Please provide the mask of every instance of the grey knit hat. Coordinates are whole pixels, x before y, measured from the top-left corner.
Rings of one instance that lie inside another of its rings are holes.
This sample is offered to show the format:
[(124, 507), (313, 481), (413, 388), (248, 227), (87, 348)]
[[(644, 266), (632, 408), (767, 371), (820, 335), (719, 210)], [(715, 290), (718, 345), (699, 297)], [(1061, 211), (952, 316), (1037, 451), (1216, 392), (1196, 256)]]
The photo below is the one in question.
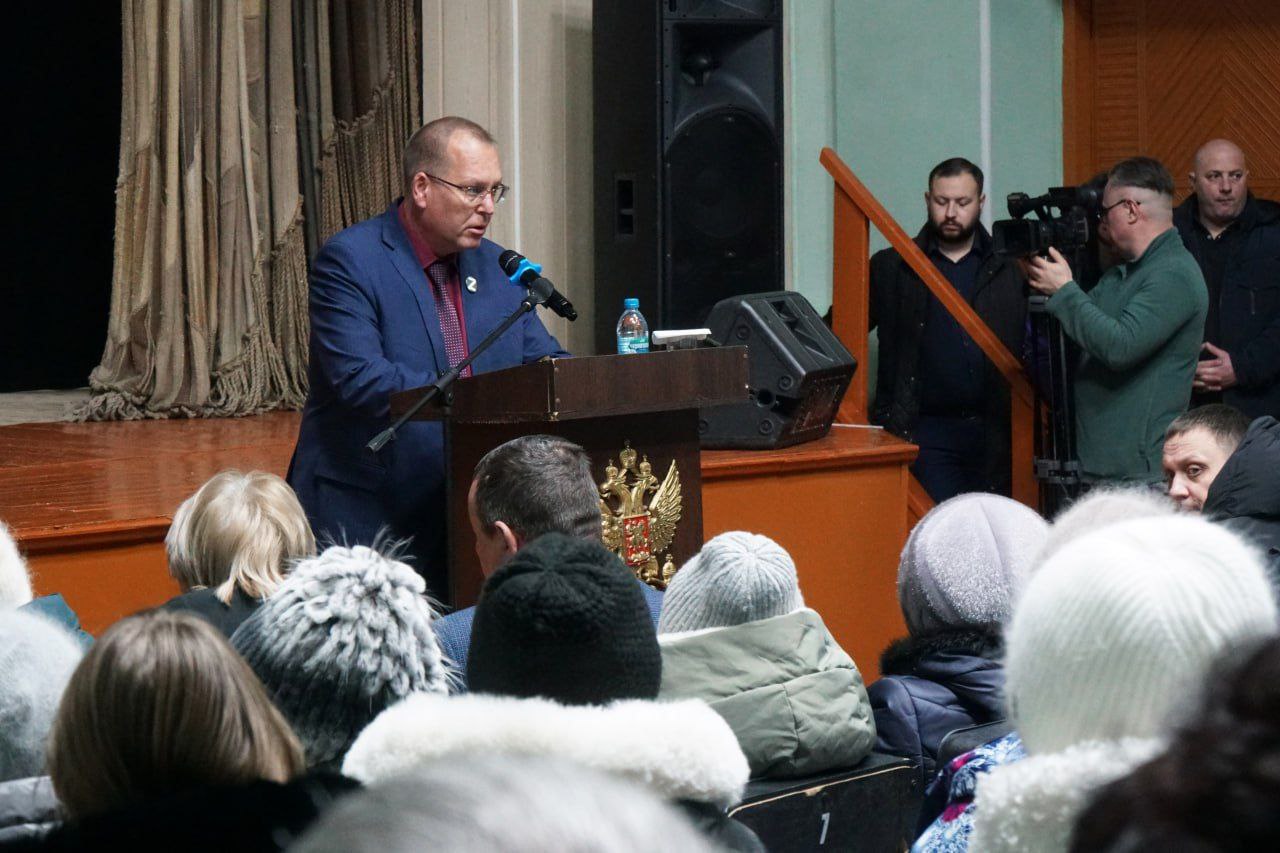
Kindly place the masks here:
[(664, 595), (659, 623), (659, 633), (670, 633), (741, 624), (793, 612), (804, 606), (794, 562), (783, 548), (766, 536), (739, 531), (722, 533), (708, 541), (699, 552), (677, 571)]
[(39, 616), (19, 611), (0, 612), (0, 781), (36, 776), (44, 772), (46, 741), (62, 694), (82, 655), (82, 647), (72, 635), (54, 623)]
[(914, 636), (952, 629), (998, 631), (1011, 612), (1012, 598), (1046, 539), (1049, 526), (1036, 512), (1013, 500), (993, 494), (975, 493), (956, 496), (934, 507), (914, 528), (902, 552), (898, 574), (899, 602), (910, 634)]
[(408, 566), (367, 546), (332, 546), (318, 556), (300, 562), (289, 577), (232, 635), (232, 642), (264, 684), (304, 745), (309, 767), (338, 764), (359, 732), (382, 710), (413, 692), (447, 693), (449, 673), (430, 623), (437, 616), (425, 595), (425, 581)]

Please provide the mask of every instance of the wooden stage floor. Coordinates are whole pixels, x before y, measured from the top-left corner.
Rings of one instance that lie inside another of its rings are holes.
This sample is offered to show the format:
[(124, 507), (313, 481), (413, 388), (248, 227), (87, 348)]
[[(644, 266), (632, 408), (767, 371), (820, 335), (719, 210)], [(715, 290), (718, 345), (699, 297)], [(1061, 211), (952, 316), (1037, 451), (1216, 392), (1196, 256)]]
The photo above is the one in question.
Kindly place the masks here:
[[(60, 592), (80, 615), (85, 629), (96, 634), (126, 614), (163, 602), (179, 590), (169, 576), (162, 542), (176, 507), (216, 472), (229, 468), (285, 474), (296, 437), (299, 413), (283, 412), (237, 419), (25, 424), (0, 427), (0, 518), (9, 526), (30, 564), (37, 594)], [(739, 528), (771, 535), (795, 557), (806, 602), (815, 607), (870, 680), (881, 649), (904, 630), (896, 601), (896, 565), (907, 532), (906, 481), (916, 448), (879, 430), (838, 426), (824, 439), (776, 451), (706, 451), (701, 454), (703, 537)]]

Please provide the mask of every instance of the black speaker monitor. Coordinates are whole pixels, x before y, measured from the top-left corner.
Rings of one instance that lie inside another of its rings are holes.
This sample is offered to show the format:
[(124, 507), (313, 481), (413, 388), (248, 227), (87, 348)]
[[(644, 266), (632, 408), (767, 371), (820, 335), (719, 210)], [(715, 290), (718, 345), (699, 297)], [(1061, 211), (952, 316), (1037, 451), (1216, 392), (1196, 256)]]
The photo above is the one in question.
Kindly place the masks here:
[(612, 351), (615, 323), (625, 297), (636, 296), (652, 328), (703, 327), (713, 305), (728, 296), (781, 289), (783, 282), (781, 0), (596, 0), (593, 7), (596, 331), (599, 351)]
[(732, 297), (715, 305), (707, 322), (714, 338), (721, 344), (748, 346), (750, 401), (702, 410), (700, 418), (701, 443), (704, 448), (773, 448), (797, 444), (826, 436), (856, 368), (856, 361), (803, 296), (795, 292), (783, 291)]

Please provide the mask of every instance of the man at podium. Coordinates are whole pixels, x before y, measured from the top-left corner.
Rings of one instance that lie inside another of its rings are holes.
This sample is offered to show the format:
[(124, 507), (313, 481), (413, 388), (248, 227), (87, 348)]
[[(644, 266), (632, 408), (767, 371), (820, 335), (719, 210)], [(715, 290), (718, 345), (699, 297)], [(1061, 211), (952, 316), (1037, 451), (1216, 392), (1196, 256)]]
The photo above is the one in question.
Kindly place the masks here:
[[(396, 439), (375, 453), (364, 446), (389, 424), (389, 395), (425, 385), (467, 357), (469, 342), (478, 342), (517, 309), (525, 290), (509, 281), (498, 265), (502, 248), (483, 237), (497, 207), (507, 195), (495, 141), (485, 129), (462, 117), (444, 117), (428, 123), (411, 137), (403, 153), (404, 194), (382, 214), (349, 227), (328, 240), (313, 260), (310, 279), (310, 389), (288, 475), (318, 538), (369, 545), (384, 527), (397, 537), (414, 537), (409, 551), (437, 599), (448, 595), (444, 540), (446, 527), (443, 428), (438, 422), (412, 421), (399, 430)], [(568, 356), (531, 311), (468, 368), (464, 376), (535, 361), (545, 356)]]

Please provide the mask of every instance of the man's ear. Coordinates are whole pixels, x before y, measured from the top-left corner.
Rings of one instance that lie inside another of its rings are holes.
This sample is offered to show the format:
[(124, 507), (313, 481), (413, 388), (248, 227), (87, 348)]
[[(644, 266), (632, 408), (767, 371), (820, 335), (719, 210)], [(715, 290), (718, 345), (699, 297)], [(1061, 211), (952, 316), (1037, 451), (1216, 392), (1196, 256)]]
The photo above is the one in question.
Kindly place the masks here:
[(505, 554), (510, 555), (516, 553), (523, 543), (521, 538), (504, 522), (500, 521), (494, 521), (494, 528), (501, 537), (504, 545)]

